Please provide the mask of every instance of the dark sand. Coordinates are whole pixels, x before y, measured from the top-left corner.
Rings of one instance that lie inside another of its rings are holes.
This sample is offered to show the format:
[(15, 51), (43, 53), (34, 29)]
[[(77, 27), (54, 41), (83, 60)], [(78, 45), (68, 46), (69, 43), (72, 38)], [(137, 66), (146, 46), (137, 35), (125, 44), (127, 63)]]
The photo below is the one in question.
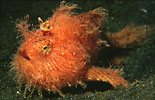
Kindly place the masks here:
[[(10, 73), (11, 66), (10, 62), (12, 61), (13, 56), (16, 52), (17, 48), (19, 45), (19, 39), (16, 38), (18, 32), (16, 28), (15, 23), (16, 19), (22, 18), (28, 14), (30, 17), (30, 22), (37, 26), (38, 22), (37, 19), (40, 15), (44, 20), (53, 15), (52, 9), (53, 10), (59, 6), (60, 0), (1, 0), (1, 12), (0, 16), (1, 18), (0, 22), (1, 27), (0, 28), (0, 100), (60, 100), (155, 100), (154, 94), (155, 92), (155, 72), (154, 74), (155, 68), (155, 36), (153, 35), (151, 36), (149, 41), (143, 46), (138, 47), (130, 50), (125, 62), (120, 64), (124, 72), (123, 77), (129, 81), (130, 83), (134, 82), (138, 80), (136, 84), (132, 87), (126, 88), (122, 88), (114, 89), (110, 84), (101, 82), (87, 82), (87, 88), (83, 89), (81, 86), (68, 88), (64, 88), (63, 92), (65, 95), (64, 99), (57, 94), (49, 93), (43, 90), (43, 99), (38, 95), (36, 89), (34, 93), (31, 98), (28, 93), (28, 97), (24, 99), (23, 95), (23, 91), (19, 93), (18, 92), (17, 84), (14, 78), (14, 73)], [(108, 23), (103, 25), (104, 32), (117, 32), (121, 30), (126, 25), (130, 23), (134, 23), (138, 25), (155, 25), (155, 0), (70, 0), (79, 5), (82, 9), (76, 11), (82, 12), (92, 10), (98, 7), (102, 7), (106, 9), (108, 13)], [(102, 59), (97, 65), (103, 66)]]

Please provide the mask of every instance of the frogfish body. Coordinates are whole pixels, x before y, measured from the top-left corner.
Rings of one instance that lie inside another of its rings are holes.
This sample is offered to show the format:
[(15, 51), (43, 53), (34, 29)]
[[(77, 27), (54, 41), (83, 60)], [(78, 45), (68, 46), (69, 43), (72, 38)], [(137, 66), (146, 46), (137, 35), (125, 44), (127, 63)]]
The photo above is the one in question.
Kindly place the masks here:
[(14, 58), (13, 63), (13, 67), (16, 71), (19, 84), (26, 83), (26, 87), (33, 87), (41, 89), (44, 89), (48, 91), (57, 91), (59, 92), (61, 88), (68, 86), (78, 85), (76, 84), (84, 85), (83, 81), (103, 81), (108, 82), (115, 87), (121, 85), (127, 87), (128, 83), (120, 74), (117, 70), (99, 68), (91, 65), (90, 61), (91, 57), (95, 55), (95, 54), (99, 48), (99, 44), (96, 42), (99, 40), (100, 32), (100, 28), (102, 24), (102, 20), (105, 18), (105, 14), (102, 8), (98, 8), (94, 10), (85, 13), (77, 14), (70, 11), (78, 6), (74, 5), (69, 6), (64, 4), (61, 4), (60, 8), (55, 11), (54, 15), (44, 22), (39, 17), (38, 19), (40, 23), (40, 29), (30, 30), (28, 29), (29, 25), (27, 24), (27, 20), (23, 20), (18, 24), (19, 30), (23, 35), (25, 37), (23, 41), (18, 49), (17, 53)]

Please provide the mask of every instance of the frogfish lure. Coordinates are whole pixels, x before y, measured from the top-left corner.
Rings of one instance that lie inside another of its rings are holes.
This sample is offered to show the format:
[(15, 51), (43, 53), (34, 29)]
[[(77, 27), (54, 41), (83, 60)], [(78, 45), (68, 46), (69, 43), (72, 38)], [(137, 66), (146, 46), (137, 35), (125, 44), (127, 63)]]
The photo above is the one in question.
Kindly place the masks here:
[[(117, 70), (112, 69), (108, 68), (101, 68), (91, 65), (91, 59), (96, 53), (100, 47), (99, 43), (105, 43), (105, 41), (99, 41), (101, 32), (100, 28), (104, 19), (106, 14), (102, 8), (97, 8), (91, 11), (79, 14), (71, 11), (72, 9), (76, 9), (78, 5), (72, 4), (74, 5), (68, 5), (62, 2), (59, 7), (55, 12), (52, 17), (48, 18), (45, 22), (39, 17), (38, 20), (40, 24), (40, 29), (29, 30), (29, 24), (27, 24), (27, 20), (24, 20), (17, 24), (18, 27), (24, 38), (19, 48), (18, 49), (17, 53), (14, 57), (13, 64), (13, 68), (16, 72), (16, 76), (20, 85), (26, 84), (26, 88), (25, 91), (30, 88), (44, 89), (48, 91), (57, 92), (63, 95), (60, 90), (64, 87), (68, 87), (76, 85), (80, 85), (85, 86), (84, 82), (89, 81), (99, 81), (108, 82), (115, 88), (119, 86), (127, 87), (129, 84), (121, 75), (121, 73)], [(121, 42), (119, 36), (123, 33), (118, 33), (119, 35), (107, 35), (114, 45), (121, 46), (125, 46), (127, 42)], [(134, 40), (131, 40), (130, 43), (134, 43)], [(111, 46), (108, 43), (107, 46)]]

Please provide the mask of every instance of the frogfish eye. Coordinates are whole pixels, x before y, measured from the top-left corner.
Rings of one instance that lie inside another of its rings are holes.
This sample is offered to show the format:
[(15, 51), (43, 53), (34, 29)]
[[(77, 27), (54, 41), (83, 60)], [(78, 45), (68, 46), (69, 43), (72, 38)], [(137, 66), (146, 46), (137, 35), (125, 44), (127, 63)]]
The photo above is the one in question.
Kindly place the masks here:
[(45, 54), (43, 55), (50, 53), (48, 52), (52, 49), (50, 47), (45, 45), (45, 46), (42, 47), (42, 54)]
[(47, 50), (48, 48), (49, 47), (45, 46), (44, 45), (43, 50)]

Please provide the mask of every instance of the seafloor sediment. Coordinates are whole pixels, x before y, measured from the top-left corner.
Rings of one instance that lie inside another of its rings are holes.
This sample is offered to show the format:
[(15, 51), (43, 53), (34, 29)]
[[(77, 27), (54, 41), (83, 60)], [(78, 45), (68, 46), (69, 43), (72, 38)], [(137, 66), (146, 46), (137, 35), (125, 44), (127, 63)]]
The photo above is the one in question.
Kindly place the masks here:
[[(73, 87), (69, 88), (64, 88), (63, 91), (66, 97), (62, 98), (57, 94), (49, 93), (43, 90), (43, 99), (35, 91), (31, 98), (27, 95), (27, 99), (39, 100), (47, 100), (49, 99), (60, 100), (109, 100), (153, 100), (154, 98), (153, 94), (155, 89), (154, 85), (155, 75), (154, 71), (155, 69), (155, 44), (154, 46), (155, 40), (155, 36), (153, 35), (149, 37), (148, 42), (142, 46), (135, 48), (130, 50), (124, 62), (118, 65), (122, 67), (124, 72), (123, 77), (130, 82), (138, 82), (133, 87), (127, 88), (122, 88), (114, 89), (111, 85), (107, 83), (97, 82), (87, 82), (87, 88), (85, 89), (79, 86), (77, 88)], [(1, 13), (0, 45), (0, 100), (25, 100), (21, 92), (17, 90), (17, 84), (14, 78), (14, 73), (10, 73), (11, 65), (10, 63), (19, 45), (19, 39), (16, 38), (18, 32), (15, 25), (16, 19), (21, 18), (29, 14), (30, 18), (30, 23), (38, 24), (37, 19), (40, 15), (44, 19), (46, 19), (52, 15), (52, 10), (58, 7), (61, 0), (33, 0), (29, 1), (21, 0), (12, 1), (6, 0), (1, 0)], [(103, 26), (103, 32), (111, 32), (111, 33), (120, 31), (124, 26), (130, 23), (134, 23), (138, 25), (155, 25), (155, 20), (154, 22), (155, 14), (155, 0), (135, 0), (137, 1), (131, 0), (113, 0), (109, 2), (108, 0), (84, 0), (86, 1), (78, 0), (74, 0), (75, 3), (79, 5), (82, 9), (77, 10), (80, 12), (92, 10), (98, 7), (102, 7), (106, 9), (108, 14), (108, 21)], [(101, 61), (95, 65), (103, 66), (105, 64)], [(102, 55), (102, 50), (100, 52)]]

